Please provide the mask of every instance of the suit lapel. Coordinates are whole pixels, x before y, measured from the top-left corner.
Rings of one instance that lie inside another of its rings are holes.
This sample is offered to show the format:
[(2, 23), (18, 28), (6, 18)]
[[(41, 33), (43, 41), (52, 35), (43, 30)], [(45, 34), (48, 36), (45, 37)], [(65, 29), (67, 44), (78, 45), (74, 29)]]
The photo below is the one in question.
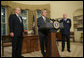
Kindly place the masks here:
[(46, 18), (46, 22), (48, 22), (48, 18)]
[(43, 17), (41, 16), (42, 23), (45, 23)]
[[(43, 22), (45, 23), (45, 22), (42, 16), (41, 17)], [(48, 22), (48, 18), (44, 17), (46, 18), (46, 22)]]
[[(20, 22), (20, 19), (17, 17), (17, 15), (15, 14), (17, 20)], [(20, 17), (21, 18), (21, 17)], [(22, 20), (22, 19), (21, 20)]]

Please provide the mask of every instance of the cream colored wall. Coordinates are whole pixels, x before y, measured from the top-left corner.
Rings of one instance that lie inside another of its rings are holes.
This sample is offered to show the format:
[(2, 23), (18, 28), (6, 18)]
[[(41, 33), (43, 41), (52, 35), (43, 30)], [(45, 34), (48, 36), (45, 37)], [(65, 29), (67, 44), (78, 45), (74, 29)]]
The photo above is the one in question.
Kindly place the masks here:
[[(83, 1), (13, 1), (15, 2), (24, 4), (37, 5), (46, 4), (50, 4), (50, 8), (51, 14), (50, 13), (52, 19), (53, 18), (58, 18), (62, 17), (63, 13), (67, 13), (69, 18), (71, 18), (72, 24), (71, 31), (74, 31), (73, 22), (73, 15), (74, 15), (76, 14), (72, 14), (78, 9), (83, 9)], [(79, 14), (80, 14), (80, 13), (79, 12)]]
[(67, 13), (69, 18), (71, 18), (72, 24), (71, 31), (75, 30), (74, 29), (73, 24), (73, 12), (78, 9), (81, 8), (83, 8), (83, 2), (78, 1), (76, 2), (72, 1), (74, 2), (70, 1), (65, 2), (67, 1), (59, 1), (61, 2), (57, 1), (56, 2), (52, 2), (51, 5), (51, 18), (58, 18), (62, 17), (63, 13)]
[(13, 2), (25, 4), (36, 5), (42, 5), (40, 4), (44, 5), (42, 4), (48, 4), (52, 2), (53, 1), (13, 1)]

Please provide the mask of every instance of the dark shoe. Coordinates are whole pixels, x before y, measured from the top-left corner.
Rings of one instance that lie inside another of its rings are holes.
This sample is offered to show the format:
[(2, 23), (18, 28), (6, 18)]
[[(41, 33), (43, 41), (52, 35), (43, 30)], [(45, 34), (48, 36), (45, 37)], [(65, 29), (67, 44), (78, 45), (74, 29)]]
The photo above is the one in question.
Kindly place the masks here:
[(68, 50), (66, 51), (70, 52), (72, 51)]
[(44, 54), (43, 57), (46, 57)]
[(65, 49), (62, 49), (62, 53), (64, 50)]
[(21, 56), (19, 57), (23, 57), (25, 56)]
[(43, 56), (44, 57), (46, 57), (46, 53), (44, 51)]

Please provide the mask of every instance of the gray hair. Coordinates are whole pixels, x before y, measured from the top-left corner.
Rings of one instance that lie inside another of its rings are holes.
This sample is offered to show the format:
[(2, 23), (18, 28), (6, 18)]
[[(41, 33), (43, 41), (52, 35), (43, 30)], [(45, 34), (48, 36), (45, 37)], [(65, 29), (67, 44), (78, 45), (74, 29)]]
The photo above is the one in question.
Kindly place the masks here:
[(21, 9), (20, 7), (16, 7), (15, 10), (15, 12), (18, 8)]

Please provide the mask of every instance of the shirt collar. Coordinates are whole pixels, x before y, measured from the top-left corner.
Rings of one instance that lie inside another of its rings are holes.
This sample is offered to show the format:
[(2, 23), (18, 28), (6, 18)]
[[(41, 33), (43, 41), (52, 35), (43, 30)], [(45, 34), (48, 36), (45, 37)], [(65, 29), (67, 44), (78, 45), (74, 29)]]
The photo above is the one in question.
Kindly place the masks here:
[(44, 16), (41, 17), (46, 18)]
[(68, 19), (63, 19), (66, 21)]
[(19, 16), (16, 12), (16, 16), (18, 17)]

